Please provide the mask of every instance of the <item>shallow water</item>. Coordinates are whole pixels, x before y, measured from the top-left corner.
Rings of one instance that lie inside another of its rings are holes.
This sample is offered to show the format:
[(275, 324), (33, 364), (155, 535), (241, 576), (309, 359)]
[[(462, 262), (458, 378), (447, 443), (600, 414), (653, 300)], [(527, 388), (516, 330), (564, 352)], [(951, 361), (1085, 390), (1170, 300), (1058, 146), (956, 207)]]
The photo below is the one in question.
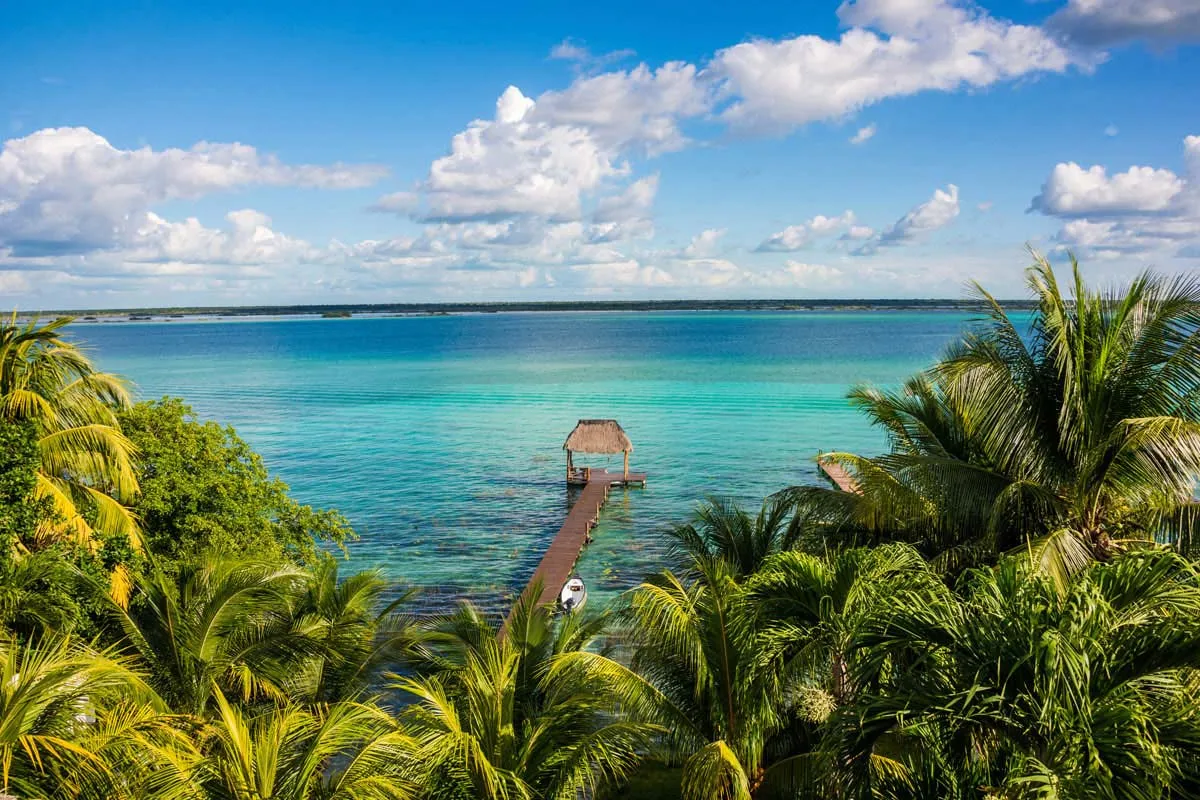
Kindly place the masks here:
[[(649, 473), (648, 487), (614, 492), (578, 569), (595, 595), (611, 596), (661, 565), (661, 528), (685, 519), (705, 495), (731, 496), (755, 507), (767, 493), (817, 478), (813, 460), (818, 450), (878, 451), (884, 440), (843, 399), (856, 382), (893, 384), (925, 366), (966, 326), (969, 317), (955, 312), (721, 313), (536, 313), (319, 320), (104, 323), (74, 326), (71, 334), (87, 343), (102, 369), (123, 373), (138, 384), (140, 397), (183, 396), (201, 415), (232, 424), (305, 503), (343, 510), (363, 536), (351, 549), (354, 567), (379, 566), (395, 581), (497, 599), (526, 581), (567, 511), (562, 442), (578, 418), (618, 418), (634, 443), (631, 468)], [(620, 470), (620, 455), (585, 462)]]

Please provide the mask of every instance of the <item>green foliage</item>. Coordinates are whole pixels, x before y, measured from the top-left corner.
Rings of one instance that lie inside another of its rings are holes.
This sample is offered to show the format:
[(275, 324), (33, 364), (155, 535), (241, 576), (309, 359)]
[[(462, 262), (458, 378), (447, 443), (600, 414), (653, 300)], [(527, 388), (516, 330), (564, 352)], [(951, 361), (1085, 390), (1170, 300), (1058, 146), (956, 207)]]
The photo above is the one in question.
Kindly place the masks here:
[(32, 422), (0, 422), (0, 628), (13, 632), (21, 639), (50, 630), (69, 630), (80, 626), (84, 612), (77, 597), (71, 562), (92, 563), (95, 559), (69, 544), (48, 544), (38, 540), (37, 532), (54, 514), (51, 501), (37, 496), (37, 472), (39, 465), (36, 428)]
[(604, 683), (590, 681), (577, 671), (560, 671), (559, 666), (585, 653), (592, 662), (611, 663), (603, 654), (588, 651), (605, 628), (606, 618), (572, 615), (552, 621), (549, 610), (535, 606), (537, 587), (520, 599), (503, 634), (490, 625), (468, 606), (439, 626), (445, 648), (444, 657), (432, 662), (433, 670), (419, 677), (398, 679), (395, 686), (414, 701), (400, 714), (401, 729), (413, 741), (412, 759), (417, 780), (433, 798), (487, 800), (518, 798), (541, 800), (594, 796), (597, 790), (623, 780), (637, 765), (657, 726), (624, 716), (618, 698)]
[(1027, 275), (1037, 306), (1029, 325), (1017, 322), (988, 292), (976, 287), (984, 318), (979, 328), (950, 348), (939, 363), (895, 392), (861, 386), (851, 398), (892, 439), (891, 452), (873, 459), (842, 453), (830, 455), (855, 477), (858, 492), (805, 487), (790, 491), (813, 538), (833, 546), (894, 540), (911, 541), (949, 573), (978, 563), (993, 563), (998, 555), (1022, 547), (1064, 587), (1070, 574), (1090, 562), (1151, 541), (1168, 541), (1185, 553), (1193, 551), (1200, 510), (1193, 497), (1200, 471), (1200, 281), (1193, 277), (1170, 279), (1141, 274), (1119, 295), (1088, 289), (1076, 263), (1070, 290), (1063, 290), (1048, 262), (1038, 256)]
[[(829, 749), (837, 753), (842, 783), (857, 795), (975, 797), (981, 789), (995, 797), (1152, 798), (1196, 796), (1200, 737), (1200, 584), (1194, 566), (1168, 551), (1157, 550), (1121, 556), (1110, 563), (1093, 565), (1074, 577), (1064, 594), (1052, 580), (1016, 558), (1004, 561), (997, 569), (969, 573), (960, 594), (946, 591), (936, 600), (900, 595), (895, 603), (878, 605), (874, 620), (862, 629), (857, 644), (872, 655), (859, 661), (854, 680), (873, 687), (839, 712), (830, 725)], [(888, 756), (895, 769), (883, 775), (871, 762)]]
[[(0, 795), (61, 800), (555, 800), (679, 797), (688, 800), (1001, 800), (1167, 800), (1200, 796), (1200, 570), (1186, 557), (1200, 512), (1191, 495), (1200, 467), (1200, 283), (1139, 278), (1121, 298), (1088, 292), (1076, 273), (1075, 302), (1064, 300), (1047, 265), (1030, 274), (1039, 301), (1031, 336), (1024, 337), (989, 297), (989, 323), (899, 392), (859, 388), (853, 400), (893, 437), (892, 453), (872, 460), (839, 453), (862, 491), (795, 490), (769, 500), (755, 517), (730, 502), (711, 501), (667, 536), (675, 570), (651, 576), (624, 597), (615, 613), (557, 615), (536, 605), (537, 585), (519, 600), (502, 630), (469, 604), (442, 618), (413, 620), (376, 571), (344, 575), (321, 543), (342, 543), (351, 533), (341, 516), (298, 506), (233, 430), (199, 420), (178, 399), (142, 404), (120, 415), (127, 432), (47, 441), (47, 420), (88, 412), (105, 390), (81, 378), (82, 403), (40, 391), (85, 362), (44, 351), (60, 324), (0, 332)], [(146, 554), (111, 521), (113, 495), (46, 481), (79, 453), (108, 454), (102, 442), (138, 444)], [(70, 520), (77, 539), (48, 536)]]
[[(72, 320), (65, 317), (40, 325), (37, 319), (19, 326), (15, 313), (10, 320), (0, 323), (0, 422), (31, 424), (37, 438), (38, 464), (36, 496), (52, 504), (54, 515), (42, 521), (37, 534), (45, 540), (68, 541), (95, 549), (99, 538), (125, 537), (135, 546), (138, 541), (138, 524), (126, 505), (138, 490), (134, 469), (135, 449), (116, 427), (115, 411), (129, 404), (128, 388), (122, 378), (97, 371), (82, 349), (62, 336), (62, 331)], [(113, 594), (120, 599), (128, 587), (123, 573), (114, 573)]]
[(669, 767), (657, 762), (649, 762), (642, 765), (626, 784), (602, 796), (602, 800), (681, 800), (681, 769), (673, 767)]
[(230, 427), (199, 419), (180, 399), (168, 398), (138, 404), (120, 414), (121, 429), (139, 449), (141, 494), (132, 508), (142, 521), (147, 546), (167, 572), (198, 561), (202, 554), (213, 552), (264, 559), (283, 557), (304, 564), (315, 560), (318, 542), (342, 545), (354, 535), (346, 519), (335, 511), (315, 510), (290, 498), (286, 483), (269, 475), (261, 458)]
[(32, 422), (0, 422), (0, 553), (9, 553), (19, 542), (32, 542), (38, 527), (48, 510), (35, 499), (39, 461), (36, 429)]

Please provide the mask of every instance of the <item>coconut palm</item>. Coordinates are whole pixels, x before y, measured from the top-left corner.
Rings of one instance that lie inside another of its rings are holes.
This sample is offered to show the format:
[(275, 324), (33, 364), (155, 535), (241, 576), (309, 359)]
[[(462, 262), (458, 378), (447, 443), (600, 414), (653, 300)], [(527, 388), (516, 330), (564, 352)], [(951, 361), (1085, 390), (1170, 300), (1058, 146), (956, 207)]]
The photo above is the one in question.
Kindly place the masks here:
[(340, 580), (338, 560), (328, 555), (319, 560), (306, 574), (291, 612), (294, 627), (320, 645), (320, 649), (289, 676), (284, 690), (291, 697), (327, 702), (348, 698), (368, 689), (384, 669), (394, 669), (411, 659), (428, 660), (424, 629), (415, 618), (403, 613), (403, 607), (416, 593), (411, 590), (402, 592), (390, 601), (383, 600), (388, 587), (378, 570), (362, 571)]
[(446, 632), (457, 628), (463, 635), (451, 635), (447, 654), (431, 675), (397, 679), (396, 687), (411, 696), (413, 702), (401, 715), (402, 730), (415, 741), (414, 761), (427, 797), (548, 800), (568, 800), (583, 792), (592, 797), (599, 787), (622, 780), (636, 765), (654, 727), (621, 717), (617, 699), (602, 686), (557, 675), (554, 666), (589, 643), (596, 629), (592, 621), (579, 622), (573, 614), (560, 625), (551, 619), (549, 609), (536, 606), (537, 591), (527, 593), (519, 602), (502, 636), (494, 627), (477, 625), (478, 614), (467, 609), (442, 628)]
[(209, 800), (404, 800), (415, 796), (413, 785), (404, 777), (412, 748), (388, 715), (372, 704), (345, 702), (312, 708), (284, 705), (251, 713), (229, 702), (218, 689), (214, 693), (216, 713), (206, 732), (205, 758), (196, 771), (197, 782), (203, 787), (203, 797)]
[(977, 286), (986, 319), (926, 374), (908, 383), (902, 393), (860, 388), (852, 397), (890, 435), (892, 452), (877, 458), (832, 454), (858, 481), (857, 494), (810, 488), (792, 491), (804, 521), (837, 539), (867, 542), (891, 539), (914, 541), (930, 556), (941, 556), (947, 567), (967, 564), (1028, 543), (1034, 558), (1065, 584), (1066, 576), (1093, 559), (1103, 560), (1139, 541), (1169, 541), (1190, 552), (1200, 512), (1192, 498), (1200, 473), (1200, 280), (1139, 275), (1119, 294), (1089, 290), (1075, 261), (1069, 298), (1045, 258), (1037, 256), (1027, 278), (1037, 306), (1028, 323), (1012, 318), (992, 296)]
[(74, 576), (60, 554), (51, 550), (17, 554), (5, 559), (0, 555), (0, 632), (7, 631), (22, 637), (62, 630), (68, 623), (70, 612), (62, 596), (53, 596), (51, 588), (70, 584)]
[(165, 707), (145, 681), (125, 661), (111, 653), (95, 651), (64, 638), (38, 640), (22, 645), (11, 639), (0, 639), (0, 795), (57, 798), (88, 796), (117, 798), (153, 795), (127, 793), (118, 787), (142, 785), (151, 761), (157, 762), (164, 727), (160, 713)]
[[(0, 326), (0, 422), (32, 421), (36, 428), (39, 462), (36, 495), (50, 500), (55, 513), (42, 524), (38, 536), (50, 538), (69, 538), (96, 551), (105, 537), (126, 537), (134, 547), (139, 546), (138, 525), (128, 506), (137, 491), (133, 445), (120, 433), (114, 410), (129, 406), (128, 388), (121, 378), (97, 371), (82, 349), (62, 337), (62, 330), (72, 319), (63, 317), (41, 325), (34, 319), (21, 326), (15, 315)], [(114, 575), (112, 591), (120, 599), (128, 592), (127, 573), (120, 571)]]
[(832, 706), (842, 706), (851, 700), (856, 688), (850, 678), (851, 662), (861, 654), (857, 637), (860, 627), (878, 613), (879, 607), (902, 594), (910, 601), (939, 596), (944, 589), (919, 553), (907, 545), (889, 544), (874, 548), (858, 548), (834, 553), (825, 558), (797, 552), (780, 553), (770, 559), (746, 584), (746, 600), (759, 618), (757, 642), (762, 658), (780, 660), (782, 670), (806, 688), (826, 693)]
[(765, 502), (757, 515), (753, 517), (734, 502), (726, 499), (711, 498), (698, 508), (692, 521), (669, 529), (670, 554), (680, 574), (697, 577), (711, 571), (716, 561), (723, 561), (730, 572), (740, 578), (754, 573), (770, 555), (790, 548), (802, 532), (791, 516), (793, 505), (788, 497), (777, 497)]
[[(901, 595), (862, 630), (858, 642), (870, 656), (855, 662), (856, 678), (873, 685), (835, 715), (829, 739), (848, 796), (949, 797), (1161, 798), (1195, 796), (1200, 784), (1200, 586), (1194, 566), (1169, 551), (1159, 549), (1118, 556), (1109, 563), (1096, 563), (1074, 576), (1064, 595), (1054, 581), (1021, 559), (1008, 559), (995, 569), (970, 572), (961, 598), (948, 592), (936, 603)], [(882, 754), (894, 768), (885, 776), (868, 768), (871, 759)]]
[(321, 641), (309, 635), (306, 624), (299, 624), (293, 612), (295, 597), (302, 591), (307, 576), (300, 568), (290, 565), (215, 558), (198, 565), (183, 567), (175, 577), (154, 571), (135, 582), (135, 601), (128, 610), (114, 604), (111, 610), (124, 636), (124, 644), (148, 673), (150, 682), (176, 712), (201, 717), (214, 708), (218, 689), (245, 702), (286, 699), (287, 689), (308, 660), (324, 653)]
[(781, 732), (788, 735), (780, 676), (768, 659), (761, 658), (752, 623), (754, 616), (736, 574), (722, 558), (705, 562), (708, 571), (690, 582), (668, 572), (653, 576), (628, 594), (624, 632), (635, 653), (629, 667), (585, 651), (564, 655), (551, 669), (552, 680), (576, 682), (596, 687), (621, 699), (621, 707), (631, 718), (653, 721), (665, 732), (657, 740), (666, 761), (683, 764), (683, 795), (686, 800), (729, 800), (767, 795), (773, 786), (772, 738)]

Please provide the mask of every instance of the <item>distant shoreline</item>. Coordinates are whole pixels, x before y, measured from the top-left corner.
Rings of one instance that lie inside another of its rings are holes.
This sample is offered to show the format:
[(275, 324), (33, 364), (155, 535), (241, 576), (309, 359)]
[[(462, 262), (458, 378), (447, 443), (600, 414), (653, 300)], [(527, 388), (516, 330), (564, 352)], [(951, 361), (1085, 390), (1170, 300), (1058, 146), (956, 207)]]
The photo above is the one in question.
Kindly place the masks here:
[[(605, 312), (723, 311), (769, 312), (956, 311), (979, 311), (978, 301), (957, 299), (903, 299), (783, 300), (684, 301), (578, 301), (556, 302), (343, 304), (262, 306), (124, 308), (103, 309), (24, 311), (17, 314), (20, 318), (69, 316), (80, 322), (199, 320), (221, 318), (316, 317), (336, 319), (360, 316), (441, 316), (445, 315), (526, 312)], [(1030, 309), (1034, 306), (1027, 301), (1004, 301), (1007, 308)]]

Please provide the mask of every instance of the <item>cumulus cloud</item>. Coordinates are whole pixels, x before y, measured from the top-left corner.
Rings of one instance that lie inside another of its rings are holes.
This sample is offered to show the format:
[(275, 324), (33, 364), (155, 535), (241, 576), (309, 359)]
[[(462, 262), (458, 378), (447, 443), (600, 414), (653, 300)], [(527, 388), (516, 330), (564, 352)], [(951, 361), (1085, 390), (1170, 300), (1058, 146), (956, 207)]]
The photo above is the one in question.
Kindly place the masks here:
[(856, 145), (862, 144), (869, 140), (876, 134), (877, 130), (876, 124), (872, 123), (859, 129), (849, 140), (850, 143)]
[[(927, 91), (960, 91), (1091, 66), (1101, 58), (1044, 31), (991, 16), (969, 0), (848, 0), (839, 7), (840, 35), (749, 40), (720, 50), (706, 62), (610, 69), (626, 52), (594, 54), (583, 43), (564, 39), (550, 54), (577, 67), (568, 86), (532, 97), (511, 86), (498, 98), (494, 112), (466, 124), (414, 188), (381, 196), (370, 208), (410, 218), (422, 225), (415, 235), (320, 247), (279, 233), (259, 211), (234, 211), (219, 228), (208, 228), (193, 218), (174, 223), (158, 215), (158, 204), (253, 186), (361, 187), (378, 179), (384, 171), (373, 165), (290, 165), (243, 144), (199, 144), (189, 150), (120, 150), (87, 129), (51, 130), (7, 142), (0, 156), (0, 263), (68, 263), (67, 254), (103, 254), (106, 270), (164, 274), (203, 266), (234, 265), (244, 277), (253, 265), (305, 264), (359, 272), (363, 286), (444, 284), (448, 290), (579, 286), (600, 292), (606, 278), (623, 287), (733, 287), (801, 286), (803, 281), (835, 280), (840, 268), (803, 264), (756, 273), (717, 255), (718, 233), (708, 230), (679, 251), (654, 250), (643, 242), (654, 235), (653, 209), (660, 181), (643, 163), (731, 129), (743, 134), (773, 134), (820, 121), (844, 122), (847, 115), (886, 100)], [(907, 243), (950, 223), (958, 212), (957, 188), (951, 186), (879, 233), (850, 214), (816, 217), (772, 234), (757, 249), (768, 252), (793, 252), (824, 236), (856, 243), (860, 252)], [(1070, 191), (1045, 193), (1045, 211), (1094, 226), (1076, 226), (1079, 236), (1119, 235), (1093, 227), (1113, 220), (1074, 198), (1103, 196), (1072, 173), (1059, 182)], [(1183, 191), (1159, 213), (1162, 225), (1179, 223)], [(1121, 0), (1073, 0), (1067, 12), (1114, 6)], [(877, 130), (873, 124), (860, 128), (851, 141), (866, 142)], [(1151, 0), (1154, 6), (1175, 7), (1169, 0)], [(1102, 186), (1121, 177), (1100, 175)]]
[(593, 221), (599, 223), (622, 222), (646, 217), (650, 214), (659, 185), (659, 175), (651, 175), (633, 182), (621, 192), (601, 199), (593, 215)]
[(706, 229), (694, 237), (689, 244), (682, 251), (682, 257), (687, 258), (703, 258), (712, 256), (715, 252), (719, 242), (726, 232), (726, 229)]
[(523, 215), (534, 215), (563, 220), (580, 218), (582, 195), (597, 188), (604, 179), (625, 174), (628, 169), (614, 162), (614, 152), (607, 150), (584, 128), (540, 122), (530, 117), (536, 103), (511, 85), (498, 99), (493, 120), (476, 120), (453, 138), (450, 154), (433, 162), (424, 187), (428, 208), (424, 218), (429, 221), (461, 222), (479, 220), (500, 220)]
[(704, 81), (699, 79), (697, 66), (682, 62), (670, 62), (654, 70), (643, 64), (627, 71), (615, 71), (578, 79), (564, 90), (547, 92), (538, 97), (531, 119), (538, 123), (584, 130), (604, 149), (616, 152), (631, 150), (653, 155), (680, 149), (688, 141), (679, 128), (680, 121), (706, 114), (711, 105), (710, 92)]
[[(587, 204), (595, 201), (599, 210), (590, 237), (598, 243), (645, 236), (651, 230), (648, 215), (625, 221), (606, 217), (611, 187), (634, 172), (629, 159), (652, 157), (687, 146), (691, 141), (684, 128), (691, 120), (719, 120), (745, 131), (781, 131), (819, 120), (832, 120), (885, 99), (928, 90), (953, 91), (963, 87), (982, 87), (1043, 72), (1061, 72), (1076, 64), (1086, 65), (1041, 30), (992, 17), (963, 0), (857, 0), (843, 3), (837, 14), (846, 30), (837, 40), (806, 35), (782, 40), (752, 40), (721, 50), (705, 65), (677, 62), (579, 76), (568, 87), (531, 98), (510, 86), (498, 100), (494, 118), (474, 121), (452, 139), (449, 154), (435, 161), (422, 185), (420, 210), (410, 213), (427, 222), (462, 223), (536, 217), (558, 222), (583, 219)], [(582, 64), (595, 58), (582, 43), (566, 40), (555, 47), (551, 56)], [(795, 228), (764, 244), (766, 249), (795, 250), (811, 232)], [(377, 208), (414, 209), (413, 199), (405, 195), (380, 199)], [(875, 125), (867, 125), (852, 140), (859, 144), (875, 133)]]
[(592, 224), (587, 234), (591, 242), (611, 242), (652, 237), (654, 233), (652, 209), (659, 182), (658, 175), (652, 175), (632, 182), (621, 192), (601, 198), (592, 216)]
[(846, 241), (859, 241), (869, 239), (875, 234), (874, 229), (868, 226), (862, 225), (851, 225), (844, 234), (840, 238)]
[(1098, 47), (1120, 44), (1138, 40), (1156, 44), (1171, 44), (1200, 40), (1200, 6), (1193, 0), (1069, 0), (1067, 6), (1052, 16), (1047, 23), (1047, 27), (1080, 44)]
[(1187, 136), (1183, 142), (1186, 174), (1181, 176), (1169, 169), (1135, 166), (1111, 176), (1103, 166), (1084, 168), (1073, 162), (1056, 164), (1038, 196), (1032, 199), (1030, 209), (1064, 221), (1055, 238), (1060, 246), (1101, 258), (1158, 253), (1169, 256), (1189, 257), (1200, 244), (1200, 136)]
[(782, 270), (793, 279), (795, 286), (808, 289), (821, 288), (829, 288), (842, 285), (843, 273), (841, 269), (820, 264), (812, 264), (789, 260)]
[(224, 230), (206, 228), (194, 217), (180, 223), (169, 222), (152, 212), (148, 212), (123, 258), (132, 262), (180, 262), (194, 264), (256, 265), (307, 260), (317, 256), (318, 250), (305, 242), (274, 231), (268, 216), (251, 208), (229, 212), (225, 217), (230, 226)]
[(791, 252), (802, 249), (810, 242), (809, 231), (805, 224), (791, 225), (770, 236), (757, 246), (756, 251), (761, 252)]
[(1116, 214), (1159, 212), (1168, 209), (1183, 190), (1184, 182), (1170, 170), (1134, 166), (1124, 172), (1109, 176), (1103, 166), (1095, 166), (1085, 169), (1075, 162), (1056, 164), (1041, 191), (1031, 202), (1031, 209), (1055, 216), (1080, 217)]
[(839, 19), (849, 29), (836, 41), (810, 35), (781, 40), (752, 40), (718, 51), (709, 68), (729, 102), (720, 116), (735, 127), (778, 132), (819, 120), (833, 119), (886, 99), (930, 90), (953, 91), (964, 87), (979, 88), (1033, 74), (1063, 72), (1074, 64), (1086, 67), (1091, 63), (1071, 53), (1042, 29), (999, 20), (974, 7), (949, 0), (849, 0), (838, 8)]
[(793, 252), (807, 246), (813, 238), (830, 235), (844, 228), (849, 232), (863, 230), (855, 224), (856, 218), (853, 211), (847, 209), (843, 214), (832, 217), (817, 215), (803, 223), (790, 226), (772, 235), (757, 246), (756, 252)]
[(44, 129), (22, 138), (8, 140), (0, 153), (0, 246), (10, 247), (14, 256), (30, 256), (81, 253), (124, 245), (135, 239), (151, 208), (169, 200), (189, 199), (255, 185), (312, 187), (330, 189), (363, 187), (376, 181), (387, 171), (375, 165), (289, 165), (244, 144), (200, 143), (187, 150), (120, 149), (87, 128)]
[(937, 189), (929, 200), (915, 207), (898, 220), (864, 242), (854, 253), (858, 255), (868, 255), (881, 248), (910, 244), (921, 239), (927, 234), (947, 226), (958, 216), (960, 210), (958, 186), (949, 183), (945, 190)]

